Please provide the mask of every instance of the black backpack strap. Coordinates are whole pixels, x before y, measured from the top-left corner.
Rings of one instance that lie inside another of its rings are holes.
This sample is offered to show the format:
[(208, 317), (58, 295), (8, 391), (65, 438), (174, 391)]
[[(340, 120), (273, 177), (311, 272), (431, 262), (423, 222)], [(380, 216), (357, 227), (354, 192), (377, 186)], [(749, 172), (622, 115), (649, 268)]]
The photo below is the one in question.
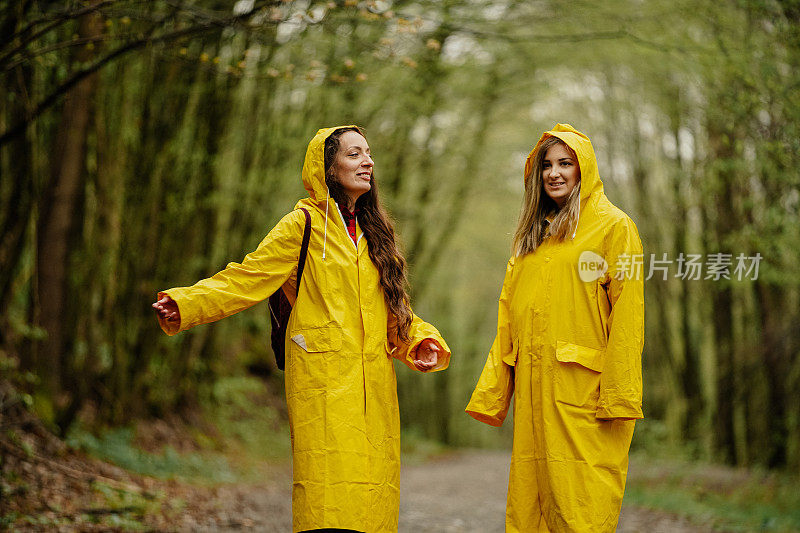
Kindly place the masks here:
[(305, 222), (304, 231), (298, 263), (297, 278), (296, 288), (297, 292), (296, 297), (299, 293), (300, 284), (306, 260), (310, 238), (311, 220), (309, 212), (304, 208), (299, 208), (305, 213)]

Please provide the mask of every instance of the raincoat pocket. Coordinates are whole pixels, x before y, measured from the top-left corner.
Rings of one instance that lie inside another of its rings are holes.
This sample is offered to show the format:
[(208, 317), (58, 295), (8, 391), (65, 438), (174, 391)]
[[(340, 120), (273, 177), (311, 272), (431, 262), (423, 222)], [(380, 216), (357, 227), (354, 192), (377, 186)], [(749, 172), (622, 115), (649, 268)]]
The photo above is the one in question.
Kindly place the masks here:
[(302, 329), (296, 330), (292, 333), (291, 340), (306, 352), (319, 352), (340, 351), (342, 343), (342, 335), (341, 328), (336, 325), (331, 327), (325, 327)]
[(339, 352), (342, 346), (342, 332), (339, 326), (299, 329), (290, 332), (289, 364), (291, 369), (296, 390), (324, 389), (334, 380), (338, 379), (340, 372), (339, 365), (340, 361)]
[(556, 348), (557, 367), (555, 373), (555, 399), (559, 402), (576, 406), (588, 406), (594, 408), (597, 404), (599, 394), (600, 376), (603, 367), (604, 351), (558, 340)]

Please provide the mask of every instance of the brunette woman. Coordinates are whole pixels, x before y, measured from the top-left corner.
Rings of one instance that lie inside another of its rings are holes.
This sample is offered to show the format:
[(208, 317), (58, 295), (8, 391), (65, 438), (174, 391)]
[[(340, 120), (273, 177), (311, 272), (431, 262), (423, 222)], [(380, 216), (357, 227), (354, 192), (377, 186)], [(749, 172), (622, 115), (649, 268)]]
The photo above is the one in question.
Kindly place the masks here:
[[(379, 200), (371, 150), (359, 127), (346, 126), (319, 130), (308, 146), (302, 173), (303, 183), (309, 195), (278, 223), (255, 250), (240, 263), (231, 263), (222, 271), (194, 285), (160, 292), (156, 307), (163, 330), (171, 335), (192, 327), (224, 318), (263, 300), (282, 287), (294, 306), (289, 320), (286, 344), (286, 390), (293, 455), (293, 531), (345, 530), (369, 533), (397, 531), (399, 506), (400, 428), (393, 357), (424, 373), (447, 368), (451, 351), (437, 330), (412, 313), (406, 288), (405, 261), (396, 243), (393, 227)], [(311, 216), (311, 236), (304, 270), (297, 292), (297, 265), (306, 216), (299, 208), (305, 208)]]

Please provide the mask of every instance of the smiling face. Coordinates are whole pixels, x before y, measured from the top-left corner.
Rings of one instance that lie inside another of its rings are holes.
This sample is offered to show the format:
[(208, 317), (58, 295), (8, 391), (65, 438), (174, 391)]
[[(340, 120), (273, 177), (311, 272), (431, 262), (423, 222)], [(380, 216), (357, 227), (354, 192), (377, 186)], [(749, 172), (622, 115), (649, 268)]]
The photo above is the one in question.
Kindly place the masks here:
[(542, 162), (542, 182), (545, 193), (561, 208), (564, 206), (570, 194), (580, 179), (580, 169), (576, 158), (566, 145), (558, 143), (547, 149)]
[(339, 143), (339, 148), (332, 166), (332, 170), (337, 182), (342, 188), (350, 201), (349, 209), (353, 208), (357, 199), (371, 189), (372, 173), (374, 163), (370, 155), (370, 148), (365, 138), (360, 134), (354, 131), (347, 131), (340, 136)]

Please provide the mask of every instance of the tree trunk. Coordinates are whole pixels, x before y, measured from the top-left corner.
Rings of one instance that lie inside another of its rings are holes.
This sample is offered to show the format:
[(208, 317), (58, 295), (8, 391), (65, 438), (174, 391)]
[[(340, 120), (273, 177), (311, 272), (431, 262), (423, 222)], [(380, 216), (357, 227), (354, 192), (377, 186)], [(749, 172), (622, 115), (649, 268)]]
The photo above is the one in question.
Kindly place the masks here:
[[(686, 401), (686, 415), (683, 419), (682, 433), (685, 441), (701, 442), (700, 427), (704, 420), (706, 406), (700, 381), (702, 373), (699, 351), (693, 341), (692, 334), (690, 293), (688, 282), (684, 281), (678, 285), (678, 293), (680, 313), (680, 325), (679, 329), (681, 336), (680, 344), (683, 360), (679, 378)], [(676, 88), (673, 100), (678, 104), (671, 114), (671, 128), (676, 148), (677, 157), (675, 173), (673, 180), (673, 193), (675, 212), (674, 220), (688, 221), (687, 199), (683, 192), (688, 169), (693, 162), (683, 160), (680, 148), (680, 129), (681, 125), (680, 90)], [(678, 254), (688, 252), (689, 233), (690, 227), (687, 221), (675, 228), (673, 253)]]
[[(66, 96), (53, 154), (51, 180), (45, 194), (44, 207), (40, 215), (37, 237), (36, 290), (34, 305), (36, 322), (47, 332), (47, 338), (38, 347), (36, 357), (37, 364), (45, 386), (57, 394), (60, 390), (60, 377), (65, 361), (62, 354), (68, 334), (64, 327), (65, 314), (68, 297), (69, 252), (85, 179), (86, 140), (89, 132), (93, 101), (97, 78), (96, 74), (88, 77), (76, 85)], [(82, 39), (100, 36), (102, 23), (98, 15), (88, 15), (80, 21), (79, 34)], [(81, 48), (73, 58), (79, 62), (86, 61), (91, 52)]]
[[(0, 158), (5, 156), (9, 159), (7, 164), (0, 159), (0, 173), (13, 177), (11, 189), (7, 199), (3, 198), (2, 210), (3, 215), (0, 221), (0, 317), (4, 317), (0, 327), (0, 345), (7, 343), (6, 332), (10, 330), (5, 322), (8, 306), (12, 296), (11, 286), (17, 271), (17, 267), (23, 254), (26, 231), (30, 222), (33, 203), (33, 173), (31, 140), (26, 136), (20, 135), (11, 141), (7, 147), (0, 152)], [(7, 87), (9, 95), (13, 95), (13, 99), (8, 99), (8, 122), (13, 124), (23, 120), (31, 104), (28, 98), (31, 90), (32, 74), (30, 65), (20, 65), (10, 75), (12, 83)], [(13, 35), (24, 22), (27, 13), (32, 5), (30, 0), (16, 3), (15, 9), (9, 9), (4, 18), (0, 23), (0, 36)], [(33, 362), (24, 359), (23, 364), (27, 367), (31, 367)]]
[[(732, 314), (733, 296), (729, 285), (711, 281), (713, 326), (715, 341), (716, 367), (716, 414), (714, 425), (715, 448), (719, 459), (730, 464), (736, 464), (737, 456), (735, 420), (735, 406), (738, 394), (735, 381), (735, 367), (733, 339), (733, 318)], [(711, 183), (709, 192), (715, 201), (704, 215), (708, 222), (709, 214), (714, 218), (715, 245), (718, 247), (725, 243), (732, 230), (732, 220), (734, 211), (732, 195), (733, 177), (730, 163), (735, 157), (723, 125), (718, 123), (720, 119), (712, 119), (708, 127), (710, 150), (709, 159), (725, 170), (713, 170), (710, 174)], [(712, 250), (708, 242), (705, 247), (707, 252)], [(704, 227), (713, 227), (709, 223), (704, 223)]]
[[(33, 200), (33, 172), (31, 143), (28, 136), (20, 135), (11, 141), (6, 149), (2, 150), (2, 155), (10, 156), (7, 165), (0, 161), (0, 171), (13, 177), (8, 199), (3, 198), (3, 216), (0, 222), (0, 295), (0, 316), (6, 317), (7, 308), (12, 295), (11, 286), (24, 250), (24, 243), (32, 212)], [(20, 120), (25, 116), (27, 104), (24, 96), (30, 91), (31, 79), (30, 67), (18, 67), (15, 78), (16, 83), (9, 88), (9, 92), (15, 96), (11, 105), (11, 121)], [(4, 342), (6, 326), (0, 328), (0, 343)]]

